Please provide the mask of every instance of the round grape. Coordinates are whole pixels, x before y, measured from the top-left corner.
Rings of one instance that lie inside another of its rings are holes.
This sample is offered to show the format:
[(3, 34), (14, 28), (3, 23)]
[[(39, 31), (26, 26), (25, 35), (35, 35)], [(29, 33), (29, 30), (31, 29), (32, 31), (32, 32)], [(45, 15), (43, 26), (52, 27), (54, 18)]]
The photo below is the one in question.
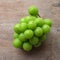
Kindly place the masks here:
[(28, 24), (28, 28), (31, 29), (35, 29), (37, 25), (34, 21), (30, 21)]
[(44, 20), (41, 18), (36, 18), (35, 23), (36, 21), (37, 26), (41, 27), (42, 26), (44, 25)]
[(50, 19), (46, 19), (44, 20), (45, 24), (46, 24), (50, 26), (52, 26), (52, 21)]
[(24, 33), (21, 33), (19, 36), (19, 41), (20, 39), (23, 43), (24, 42), (28, 40), (26, 39)]
[(34, 32), (35, 32), (35, 35), (39, 37), (42, 36), (43, 32), (42, 28), (38, 27), (37, 27)]
[(33, 16), (29, 16), (25, 17), (26, 24), (27, 23), (30, 21), (33, 21), (37, 18)]
[(21, 48), (22, 47), (22, 43), (19, 39), (15, 39), (13, 42), (13, 46), (16, 48)]
[(19, 35), (16, 33), (14, 33), (13, 37), (14, 39), (18, 38)]
[(40, 46), (41, 44), (41, 42), (39, 42), (35, 45), (33, 46), (36, 47), (36, 48)]
[(27, 28), (27, 24), (25, 23), (21, 23), (20, 26), (20, 28), (19, 28), (21, 32), (24, 32)]
[(30, 7), (29, 7), (28, 11), (30, 15), (36, 16), (37, 14), (38, 16), (38, 8), (36, 6), (32, 6)]
[(26, 30), (24, 33), (25, 37), (28, 39), (32, 38), (33, 36), (33, 31), (31, 30)]
[(36, 45), (39, 41), (40, 40), (36, 37), (34, 37), (28, 41), (33, 45)]
[(14, 27), (14, 31), (19, 34), (20, 32), (19, 27), (20, 29), (20, 24), (16, 24)]
[(20, 23), (25, 23), (25, 17), (20, 19)]
[(25, 51), (29, 51), (32, 50), (32, 46), (29, 42), (25, 42), (24, 44), (23, 42), (23, 48)]
[(40, 41), (43, 42), (46, 40), (46, 35), (42, 35), (40, 38)]
[(49, 32), (50, 32), (50, 27), (49, 26), (45, 24), (45, 26), (44, 24), (42, 28), (45, 35), (46, 34)]

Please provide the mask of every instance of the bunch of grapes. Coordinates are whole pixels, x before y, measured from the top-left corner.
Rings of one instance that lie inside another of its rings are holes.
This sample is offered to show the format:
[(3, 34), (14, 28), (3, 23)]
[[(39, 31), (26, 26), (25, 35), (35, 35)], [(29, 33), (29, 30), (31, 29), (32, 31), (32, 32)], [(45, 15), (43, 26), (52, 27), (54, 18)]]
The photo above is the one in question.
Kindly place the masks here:
[(50, 31), (50, 29), (52, 25), (52, 21), (49, 19), (44, 19), (38, 16), (38, 10), (36, 6), (33, 6), (29, 7), (28, 11), (30, 15), (20, 19), (20, 22), (15, 25), (14, 28), (14, 37), (13, 46), (17, 48), (20, 48), (26, 51), (28, 51), (32, 50), (33, 47), (39, 47), (42, 43), (43, 42), (46, 40), (46, 36)]

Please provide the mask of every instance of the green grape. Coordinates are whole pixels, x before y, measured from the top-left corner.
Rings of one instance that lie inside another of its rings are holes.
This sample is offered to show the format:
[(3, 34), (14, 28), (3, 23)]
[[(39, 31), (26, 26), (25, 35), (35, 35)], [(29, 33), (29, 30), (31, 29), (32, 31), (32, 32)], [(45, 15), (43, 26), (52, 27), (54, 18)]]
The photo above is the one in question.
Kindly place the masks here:
[(27, 28), (27, 24), (25, 23), (21, 23), (20, 26), (20, 28), (19, 28), (21, 32), (24, 32)]
[(19, 39), (15, 39), (13, 42), (13, 46), (16, 48), (21, 48), (22, 47), (22, 43)]
[(28, 41), (33, 45), (36, 45), (39, 41), (38, 37), (33, 37), (33, 38)]
[(21, 33), (19, 36), (19, 41), (20, 39), (23, 43), (24, 42), (28, 40), (26, 39), (24, 33)]
[(38, 27), (37, 27), (34, 32), (35, 32), (35, 35), (39, 37), (42, 36), (43, 32), (42, 28)]
[(42, 28), (45, 35), (46, 34), (49, 32), (50, 32), (50, 27), (49, 26), (45, 24), (45, 26), (44, 24)]
[(26, 17), (25, 18), (25, 22), (28, 23), (29, 21), (33, 21), (37, 18), (33, 16), (28, 16)]
[(25, 17), (20, 19), (20, 23), (25, 23)]
[(33, 6), (29, 7), (28, 11), (30, 15), (34, 16), (38, 15), (38, 8), (36, 6)]
[(33, 31), (31, 30), (26, 30), (24, 33), (25, 37), (28, 39), (32, 38), (33, 36)]
[(45, 24), (46, 24), (50, 26), (52, 26), (52, 21), (50, 19), (46, 19), (44, 20)]
[(35, 19), (36, 24), (40, 27), (44, 25), (44, 20), (41, 18), (36, 18), (36, 21)]
[(43, 43), (39, 42), (35, 45), (34, 46), (34, 47), (38, 47)]
[(40, 41), (43, 42), (46, 40), (46, 35), (42, 35), (40, 38)]
[(14, 27), (14, 31), (19, 34), (20, 32), (19, 27), (20, 29), (20, 24), (16, 24)]
[(23, 48), (25, 51), (29, 51), (32, 50), (32, 46), (29, 42), (25, 42), (24, 44), (23, 42)]
[(34, 21), (30, 21), (28, 24), (28, 28), (31, 29), (35, 29), (37, 25)]
[(16, 33), (14, 33), (13, 36), (14, 39), (18, 38), (19, 35)]

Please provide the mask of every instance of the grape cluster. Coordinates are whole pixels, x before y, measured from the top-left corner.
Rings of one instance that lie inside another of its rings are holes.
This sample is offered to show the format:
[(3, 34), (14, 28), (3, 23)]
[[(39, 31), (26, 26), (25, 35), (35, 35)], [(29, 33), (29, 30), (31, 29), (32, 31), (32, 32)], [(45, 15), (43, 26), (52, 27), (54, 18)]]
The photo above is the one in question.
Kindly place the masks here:
[(28, 51), (32, 50), (32, 47), (39, 47), (42, 43), (43, 42), (46, 40), (46, 36), (50, 31), (52, 25), (52, 21), (49, 19), (44, 19), (38, 16), (38, 10), (36, 6), (32, 6), (30, 7), (29, 7), (28, 11), (30, 15), (20, 19), (20, 22), (15, 25), (14, 28), (14, 33), (13, 38), (14, 36), (13, 45), (14, 47), (24, 49), (22, 50)]

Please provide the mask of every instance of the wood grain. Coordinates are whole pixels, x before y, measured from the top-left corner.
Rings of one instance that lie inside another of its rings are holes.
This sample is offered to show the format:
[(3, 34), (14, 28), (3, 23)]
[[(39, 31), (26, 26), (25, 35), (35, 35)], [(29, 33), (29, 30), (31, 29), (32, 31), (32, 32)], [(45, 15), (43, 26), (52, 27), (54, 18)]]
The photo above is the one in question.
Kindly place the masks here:
[[(60, 5), (59, 7), (60, 1), (58, 0), (0, 0), (0, 60), (60, 60)], [(28, 14), (27, 10), (29, 6), (32, 6), (30, 5), (35, 5), (37, 6), (39, 10), (39, 14), (40, 14), (42, 18), (48, 18), (52, 19), (53, 23), (53, 25), (50, 33), (48, 34), (47, 39), (42, 45), (42, 46), (36, 49), (34, 49), (30, 52), (25, 52), (20, 49), (18, 49), (14, 48), (12, 44), (13, 38), (13, 28), (14, 24), (18, 23), (20, 18), (21, 18), (28, 15)]]

